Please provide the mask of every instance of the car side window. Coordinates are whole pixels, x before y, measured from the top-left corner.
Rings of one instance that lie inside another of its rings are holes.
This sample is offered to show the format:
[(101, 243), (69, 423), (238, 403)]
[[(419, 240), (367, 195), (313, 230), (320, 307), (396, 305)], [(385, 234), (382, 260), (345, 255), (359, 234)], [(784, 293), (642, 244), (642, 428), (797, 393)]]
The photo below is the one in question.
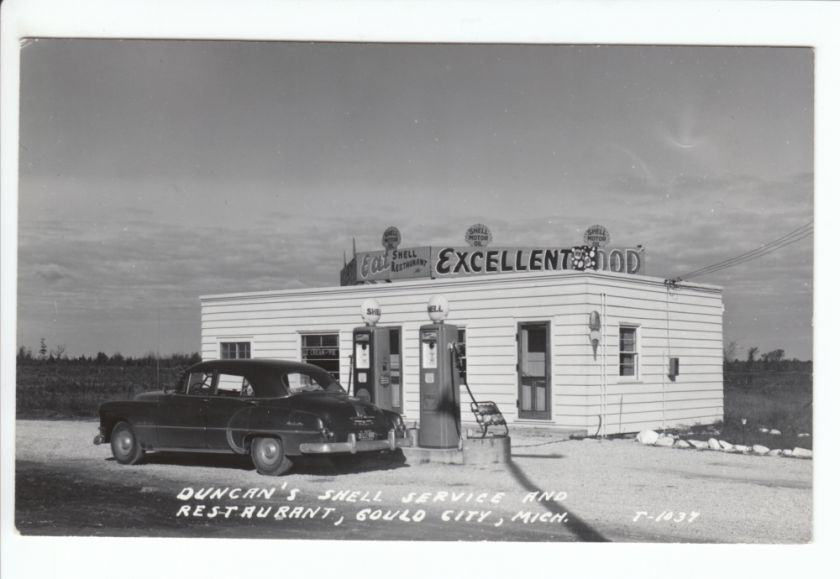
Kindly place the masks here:
[(315, 377), (305, 372), (288, 372), (286, 376), (286, 382), (291, 393), (294, 393), (310, 391), (322, 391), (324, 388)]
[(198, 396), (203, 395), (208, 395), (212, 392), (213, 386), (213, 376), (212, 372), (192, 372), (189, 376), (185, 393), (189, 395), (194, 395)]
[(239, 375), (220, 373), (217, 381), (216, 396), (225, 397), (238, 397), (249, 396), (245, 393), (250, 389), (251, 395), (253, 395), (253, 390), (245, 377)]

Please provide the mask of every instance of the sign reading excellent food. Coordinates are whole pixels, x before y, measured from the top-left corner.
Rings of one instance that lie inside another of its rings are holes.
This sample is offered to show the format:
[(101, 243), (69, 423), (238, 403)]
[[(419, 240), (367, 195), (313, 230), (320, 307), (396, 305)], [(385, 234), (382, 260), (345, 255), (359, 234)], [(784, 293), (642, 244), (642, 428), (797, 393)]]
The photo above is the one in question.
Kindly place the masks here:
[(566, 270), (600, 270), (635, 274), (640, 272), (643, 266), (642, 253), (635, 249), (614, 249), (609, 251), (589, 246), (580, 246), (569, 248), (529, 247), (502, 247), (498, 248), (476, 247), (432, 247), (432, 277), (450, 277), (468, 275), (519, 272), (559, 271)]
[(484, 224), (478, 223), (467, 229), (465, 240), (470, 247), (423, 247), (399, 248), (401, 237), (399, 230), (392, 226), (384, 232), (382, 240), (385, 251), (354, 252), (354, 258), (341, 270), (341, 284), (344, 285), (415, 278), (442, 278), (499, 273), (596, 270), (636, 274), (644, 271), (643, 249), (608, 249), (602, 246), (609, 242), (609, 232), (601, 225), (589, 227), (584, 236), (584, 245), (564, 248), (550, 247), (487, 247), (493, 238), (490, 229)]

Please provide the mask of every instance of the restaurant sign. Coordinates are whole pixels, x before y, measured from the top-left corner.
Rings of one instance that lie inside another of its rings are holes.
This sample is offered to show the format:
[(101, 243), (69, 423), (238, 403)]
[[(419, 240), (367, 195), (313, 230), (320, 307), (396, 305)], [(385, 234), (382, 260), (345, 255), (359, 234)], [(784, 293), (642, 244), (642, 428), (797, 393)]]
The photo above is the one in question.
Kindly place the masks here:
[(353, 260), (342, 270), (341, 279), (342, 286), (376, 281), (386, 281), (400, 279), (430, 277), (430, 247), (415, 247), (372, 252), (363, 252), (357, 253)]

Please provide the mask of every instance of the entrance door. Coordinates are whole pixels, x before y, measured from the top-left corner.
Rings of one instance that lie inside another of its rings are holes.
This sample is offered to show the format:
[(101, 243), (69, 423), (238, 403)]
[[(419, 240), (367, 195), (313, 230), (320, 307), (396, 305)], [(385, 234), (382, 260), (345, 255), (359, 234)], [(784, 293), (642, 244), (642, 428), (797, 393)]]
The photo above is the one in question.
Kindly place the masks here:
[(519, 417), (531, 419), (550, 419), (550, 392), (551, 388), (550, 369), (550, 349), (549, 330), (550, 326), (548, 322), (536, 322), (532, 323), (520, 323), (518, 329), (518, 374), (519, 378), (518, 399)]

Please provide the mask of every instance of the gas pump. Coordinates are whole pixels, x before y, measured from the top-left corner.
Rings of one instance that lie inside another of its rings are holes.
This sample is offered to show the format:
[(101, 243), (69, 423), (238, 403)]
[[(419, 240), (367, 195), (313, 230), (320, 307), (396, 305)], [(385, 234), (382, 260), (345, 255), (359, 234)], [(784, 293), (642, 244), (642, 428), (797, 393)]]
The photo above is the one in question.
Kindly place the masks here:
[(391, 358), (389, 330), (385, 328), (377, 328), (376, 324), (381, 316), (381, 308), (375, 300), (369, 299), (362, 303), (361, 313), (366, 325), (353, 329), (353, 364), (352, 377), (354, 396), (388, 410), (393, 410), (393, 398), (391, 392)]
[(443, 322), (448, 312), (448, 304), (443, 296), (435, 296), (429, 302), (427, 309), (430, 318), (434, 323), (421, 326), (419, 331), (420, 351), (420, 407), (419, 446), (429, 448), (458, 448), (460, 441), (460, 386), (457, 380), (458, 373), (454, 366), (454, 358), (451, 354), (451, 347), (457, 342), (458, 334), (457, 327)]

